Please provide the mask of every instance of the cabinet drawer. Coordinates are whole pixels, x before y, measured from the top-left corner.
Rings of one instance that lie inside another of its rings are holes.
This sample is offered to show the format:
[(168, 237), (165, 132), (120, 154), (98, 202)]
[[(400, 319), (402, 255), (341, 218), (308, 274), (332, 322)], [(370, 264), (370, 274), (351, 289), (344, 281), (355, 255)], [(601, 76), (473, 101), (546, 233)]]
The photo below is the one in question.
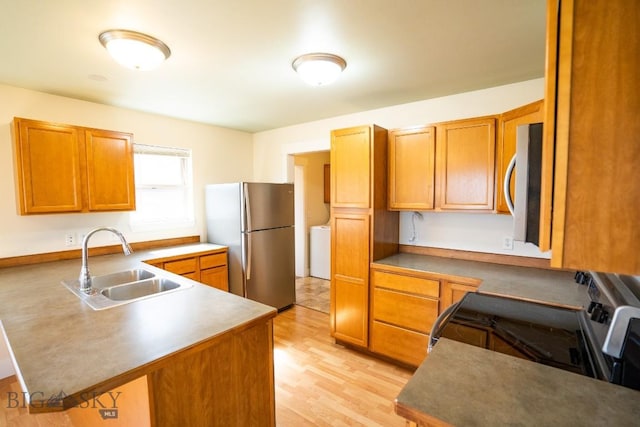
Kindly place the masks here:
[(437, 317), (438, 313), (438, 300), (412, 295), (397, 292), (384, 289), (376, 288), (374, 291), (373, 314), (374, 319), (402, 327), (407, 328), (425, 333), (429, 333), (433, 323)]
[(163, 268), (168, 271), (178, 274), (183, 274), (195, 272), (197, 268), (196, 258), (187, 258), (189, 259), (184, 259), (173, 261), (165, 262)]
[(227, 252), (200, 256), (200, 268), (201, 270), (215, 267), (227, 265)]
[(376, 353), (381, 354), (414, 366), (419, 366), (427, 355), (428, 335), (419, 333), (376, 321), (373, 321), (372, 325), (370, 350)]
[(372, 277), (374, 286), (422, 295), (437, 298), (439, 297), (439, 280), (434, 280), (421, 278), (383, 272), (381, 271), (373, 270), (373, 274)]

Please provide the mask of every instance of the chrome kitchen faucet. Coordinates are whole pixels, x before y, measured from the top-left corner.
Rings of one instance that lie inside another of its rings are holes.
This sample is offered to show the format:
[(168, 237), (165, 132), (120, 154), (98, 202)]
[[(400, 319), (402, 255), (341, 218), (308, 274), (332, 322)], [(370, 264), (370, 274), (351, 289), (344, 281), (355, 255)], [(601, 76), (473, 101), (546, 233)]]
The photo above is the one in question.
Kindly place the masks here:
[(124, 254), (129, 256), (132, 252), (132, 249), (121, 232), (114, 228), (108, 227), (101, 227), (93, 230), (86, 234), (82, 243), (82, 264), (79, 279), (79, 290), (88, 294), (92, 292), (92, 281), (88, 265), (88, 242), (90, 237), (97, 232), (103, 230), (112, 232), (120, 239)]

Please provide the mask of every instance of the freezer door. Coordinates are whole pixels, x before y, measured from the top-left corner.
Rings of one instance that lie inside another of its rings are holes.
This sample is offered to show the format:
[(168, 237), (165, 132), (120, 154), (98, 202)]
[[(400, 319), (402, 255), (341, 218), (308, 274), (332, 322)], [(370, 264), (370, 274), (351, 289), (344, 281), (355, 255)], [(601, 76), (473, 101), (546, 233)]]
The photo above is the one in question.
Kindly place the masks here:
[(285, 227), (248, 233), (244, 233), (245, 262), (244, 271), (246, 297), (253, 300), (281, 309), (291, 305), (295, 302), (295, 277), (294, 254), (294, 227)]
[(273, 228), (292, 226), (294, 223), (294, 195), (293, 184), (251, 183), (243, 183), (243, 195), (242, 195), (244, 207), (243, 212), (243, 231), (248, 232)]

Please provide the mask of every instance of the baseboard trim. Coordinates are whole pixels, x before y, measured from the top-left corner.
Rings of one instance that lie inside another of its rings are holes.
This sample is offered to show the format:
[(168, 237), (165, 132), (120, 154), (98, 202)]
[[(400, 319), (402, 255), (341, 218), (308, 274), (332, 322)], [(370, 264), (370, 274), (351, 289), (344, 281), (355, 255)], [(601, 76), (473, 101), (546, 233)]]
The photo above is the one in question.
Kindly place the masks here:
[[(82, 253), (81, 249), (75, 249), (73, 250), (27, 255), (3, 258), (0, 258), (0, 268), (34, 264), (39, 264), (39, 263), (81, 258)], [(187, 236), (182, 237), (131, 243), (131, 246), (134, 251), (151, 249), (161, 247), (174, 246), (183, 244), (196, 243), (200, 242), (200, 236)], [(122, 251), (121, 244), (90, 248), (88, 253), (92, 256), (118, 253)]]
[(527, 267), (558, 270), (550, 267), (550, 259), (497, 254), (450, 249), (407, 245), (400, 245), (399, 252), (442, 257), (474, 261), (486, 262), (498, 264)]

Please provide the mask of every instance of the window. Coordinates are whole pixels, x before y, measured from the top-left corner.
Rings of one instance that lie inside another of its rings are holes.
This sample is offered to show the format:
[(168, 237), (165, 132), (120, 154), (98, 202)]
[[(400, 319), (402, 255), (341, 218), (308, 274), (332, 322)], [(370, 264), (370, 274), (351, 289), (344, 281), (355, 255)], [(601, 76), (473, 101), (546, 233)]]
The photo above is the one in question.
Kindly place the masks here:
[(194, 218), (191, 158), (191, 151), (186, 149), (172, 148), (138, 144), (134, 144), (134, 156), (136, 199), (136, 211), (131, 213), (130, 220), (132, 229), (151, 229), (186, 226), (194, 225)]

